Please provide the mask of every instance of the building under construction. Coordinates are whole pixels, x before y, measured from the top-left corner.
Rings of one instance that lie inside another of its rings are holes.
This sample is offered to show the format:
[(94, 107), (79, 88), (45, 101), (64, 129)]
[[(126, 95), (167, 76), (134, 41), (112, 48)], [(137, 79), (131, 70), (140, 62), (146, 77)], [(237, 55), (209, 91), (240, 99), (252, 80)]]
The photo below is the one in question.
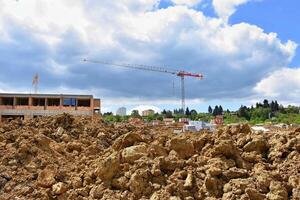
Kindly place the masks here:
[(16, 94), (0, 93), (0, 121), (2, 121), (17, 118), (28, 119), (40, 116), (44, 116), (55, 115), (65, 113), (69, 113), (73, 115), (82, 115), (89, 116), (100, 113), (101, 109), (101, 103), (100, 99), (94, 99), (92, 95), (76, 95), (54, 94)]

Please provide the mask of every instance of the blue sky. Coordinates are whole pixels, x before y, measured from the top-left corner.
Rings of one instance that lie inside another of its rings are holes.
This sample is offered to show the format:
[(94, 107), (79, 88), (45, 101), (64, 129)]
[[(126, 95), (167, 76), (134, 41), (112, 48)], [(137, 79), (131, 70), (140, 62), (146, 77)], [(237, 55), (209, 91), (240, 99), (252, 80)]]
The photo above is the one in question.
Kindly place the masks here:
[[(256, 25), (263, 28), (267, 32), (273, 32), (277, 33), (279, 38), (284, 41), (291, 40), (295, 41), (296, 43), (300, 44), (300, 28), (299, 24), (300, 18), (299, 10), (300, 2), (297, 0), (280, 1), (276, 0), (264, 0), (262, 1), (250, 2), (246, 4), (240, 6), (234, 15), (230, 18), (230, 23), (234, 24), (236, 23), (245, 22)], [(296, 55), (290, 65), (292, 67), (296, 67), (300, 66), (300, 49), (298, 48), (296, 52)]]
[(93, 94), (103, 100), (103, 111), (114, 111), (123, 105), (129, 109), (138, 108), (172, 109), (180, 107), (180, 85), (179, 78), (173, 76), (85, 63), (81, 62), (83, 58), (119, 63), (143, 64), (169, 67), (204, 74), (206, 78), (202, 81), (190, 78), (186, 79), (187, 106), (205, 112), (209, 105), (221, 105), (232, 110), (236, 109), (242, 104), (249, 105), (265, 98), (278, 100), (284, 104), (299, 104), (300, 86), (300, 58), (298, 45), (300, 41), (300, 29), (298, 25), (300, 15), (296, 13), (300, 3), (295, 0), (284, 1), (272, 0), (152, 0), (146, 1), (128, 0), (116, 1), (104, 0), (100, 2), (76, 0), (34, 0), (18, 1), (0, 0), (0, 50), (1, 56), (0, 92), (32, 92), (31, 79), (37, 71), (41, 75), (40, 93), (68, 93)]

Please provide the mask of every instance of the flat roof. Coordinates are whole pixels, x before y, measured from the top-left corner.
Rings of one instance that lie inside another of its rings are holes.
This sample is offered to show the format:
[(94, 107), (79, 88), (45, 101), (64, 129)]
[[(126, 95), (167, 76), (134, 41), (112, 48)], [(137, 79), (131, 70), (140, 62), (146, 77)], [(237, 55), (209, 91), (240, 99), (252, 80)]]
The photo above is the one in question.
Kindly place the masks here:
[(47, 98), (45, 97), (52, 98), (58, 98), (62, 97), (71, 98), (93, 98), (93, 95), (85, 95), (69, 94), (37, 94), (15, 93), (0, 93), (0, 97), (28, 97), (43, 98)]

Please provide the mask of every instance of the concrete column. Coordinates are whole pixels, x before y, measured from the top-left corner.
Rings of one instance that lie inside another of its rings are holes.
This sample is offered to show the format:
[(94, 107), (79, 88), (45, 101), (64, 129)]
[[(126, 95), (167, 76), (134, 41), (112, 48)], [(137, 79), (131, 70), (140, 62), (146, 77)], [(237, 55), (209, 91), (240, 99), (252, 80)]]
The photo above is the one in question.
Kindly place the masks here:
[(61, 110), (63, 107), (63, 97), (60, 97), (60, 106), (59, 106)]
[(48, 102), (48, 98), (45, 98), (45, 101), (44, 110), (47, 110)]
[(78, 99), (76, 97), (75, 102), (75, 110), (78, 110)]
[(15, 108), (16, 104), (16, 102), (17, 98), (15, 97), (13, 97), (13, 108)]
[(33, 98), (31, 97), (29, 97), (28, 105), (30, 109), (31, 107), (33, 102)]
[(94, 99), (92, 97), (90, 100), (90, 107), (93, 111), (94, 109)]

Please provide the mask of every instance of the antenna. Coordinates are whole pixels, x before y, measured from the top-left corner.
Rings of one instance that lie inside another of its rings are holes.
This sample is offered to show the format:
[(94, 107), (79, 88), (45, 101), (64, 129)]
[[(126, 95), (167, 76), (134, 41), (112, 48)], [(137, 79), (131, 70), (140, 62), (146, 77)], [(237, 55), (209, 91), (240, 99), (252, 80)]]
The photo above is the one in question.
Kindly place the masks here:
[(40, 74), (36, 73), (33, 78), (32, 83), (33, 87), (34, 85), (34, 91), (36, 95), (38, 93), (39, 79), (39, 75)]

